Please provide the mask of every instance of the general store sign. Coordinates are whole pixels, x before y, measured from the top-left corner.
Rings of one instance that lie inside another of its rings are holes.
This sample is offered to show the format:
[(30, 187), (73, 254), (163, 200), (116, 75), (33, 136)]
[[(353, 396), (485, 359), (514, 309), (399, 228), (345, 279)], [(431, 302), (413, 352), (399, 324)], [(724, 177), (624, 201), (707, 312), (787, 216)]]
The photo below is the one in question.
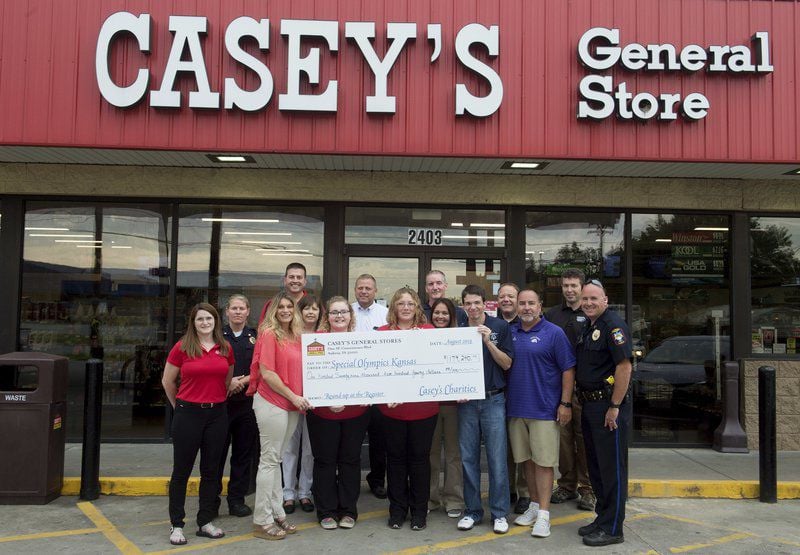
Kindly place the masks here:
[[(407, 44), (422, 38), (430, 44), (429, 63), (435, 64), (445, 46), (452, 49), (459, 64), (485, 81), (489, 92), (478, 96), (470, 92), (465, 83), (454, 82), (454, 114), (488, 117), (499, 111), (505, 93), (500, 73), (474, 55), (476, 47), (485, 50), (490, 58), (499, 56), (500, 26), (469, 23), (456, 31), (454, 45), (443, 45), (441, 23), (431, 23), (420, 29), (416, 23), (387, 22), (386, 37), (389, 44), (382, 58), (375, 49), (376, 23), (368, 21), (344, 21), (345, 44), (340, 44), (340, 25), (339, 21), (282, 19), (276, 25), (289, 46), (281, 71), (286, 71), (286, 91), (278, 93), (277, 109), (284, 112), (337, 112), (340, 84), (336, 78), (323, 83), (320, 77), (321, 47), (303, 47), (306, 42), (323, 43), (331, 54), (345, 47), (358, 49), (371, 73), (373, 94), (365, 96), (364, 109), (366, 113), (396, 114), (396, 97), (388, 88), (388, 77)], [(224, 39), (226, 54), (257, 76), (258, 86), (247, 90), (232, 77), (225, 77), (220, 91), (213, 88), (209, 79), (202, 39), (210, 24), (205, 16), (170, 15), (167, 24), (173, 38), (159, 87), (151, 88), (150, 69), (140, 67), (132, 83), (119, 83), (113, 79), (108, 56), (115, 41), (125, 34), (133, 35), (142, 53), (150, 53), (153, 22), (150, 15), (118, 11), (107, 18), (98, 32), (94, 69), (100, 94), (108, 103), (123, 109), (146, 100), (153, 108), (180, 108), (183, 101), (176, 84), (180, 72), (192, 74), (197, 88), (188, 94), (188, 107), (197, 109), (257, 111), (265, 109), (275, 97), (273, 71), (262, 58), (271, 46), (271, 20), (240, 16), (227, 24)], [(620, 29), (597, 27), (586, 30), (577, 43), (578, 60), (593, 73), (584, 77), (578, 85), (577, 119), (600, 120), (615, 116), (623, 120), (675, 120), (681, 115), (692, 122), (707, 117), (712, 101), (702, 92), (630, 91), (626, 81), (615, 82), (614, 76), (599, 74), (617, 68), (627, 72), (698, 72), (742, 74), (772, 73), (768, 32), (755, 32), (750, 45), (690, 45), (622, 43)], [(243, 39), (255, 40), (262, 57), (255, 56), (241, 46)], [(319, 91), (300, 92), (303, 78)]]

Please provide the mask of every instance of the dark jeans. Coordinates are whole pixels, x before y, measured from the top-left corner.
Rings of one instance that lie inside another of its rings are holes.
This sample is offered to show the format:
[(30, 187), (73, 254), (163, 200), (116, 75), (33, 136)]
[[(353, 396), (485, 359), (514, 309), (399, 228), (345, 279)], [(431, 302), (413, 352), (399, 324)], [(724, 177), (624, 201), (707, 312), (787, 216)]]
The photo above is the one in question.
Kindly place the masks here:
[(219, 468), (227, 427), (228, 418), (225, 404), (206, 409), (187, 405), (178, 399), (172, 421), (171, 434), (173, 441), (173, 469), (169, 486), (169, 511), (171, 526), (184, 528), (186, 487), (198, 453), (200, 451), (200, 463), (199, 510), (197, 514), (197, 523), (199, 528), (212, 521), (216, 510), (217, 490)]
[(314, 457), (312, 490), (319, 520), (329, 517), (339, 519), (347, 515), (357, 520), (357, 501), (360, 493), (361, 473), (361, 448), (370, 417), (368, 412), (356, 417), (342, 420), (324, 419), (308, 411), (306, 416), (311, 447)]
[(595, 511), (597, 515), (595, 523), (607, 533), (611, 535), (622, 535), (628, 486), (627, 455), (628, 450), (627, 441), (630, 428), (632, 407), (630, 401), (626, 400), (620, 407), (617, 422), (618, 428), (612, 431), (604, 426), (605, 416), (608, 409), (608, 400), (583, 402), (582, 423), (589, 477), (596, 497)]
[(386, 418), (384, 416), (374, 404), (369, 408), (368, 413), (370, 417), (368, 429), (369, 443), (369, 451), (370, 471), (366, 477), (367, 482), (370, 488), (383, 487), (385, 482), (387, 458), (385, 435), (383, 423)]
[[(217, 493), (218, 497), (222, 491), (222, 481), (224, 473), (225, 462), (230, 448), (231, 452), (230, 467), (230, 478), (227, 493), (227, 501), (229, 506), (243, 504), (248, 491), (251, 479), (253, 453), (258, 436), (258, 428), (252, 406), (252, 397), (242, 400), (228, 401), (227, 405), (228, 421), (228, 428), (219, 467)], [(216, 501), (216, 506), (220, 507), (220, 501), (219, 496)]]
[(430, 492), (430, 453), (434, 430), (438, 419), (438, 414), (422, 420), (406, 421), (386, 417), (383, 422), (386, 433), (387, 467), (387, 487), (389, 502), (389, 518), (393, 520), (404, 521), (410, 509), (411, 518), (425, 518)]

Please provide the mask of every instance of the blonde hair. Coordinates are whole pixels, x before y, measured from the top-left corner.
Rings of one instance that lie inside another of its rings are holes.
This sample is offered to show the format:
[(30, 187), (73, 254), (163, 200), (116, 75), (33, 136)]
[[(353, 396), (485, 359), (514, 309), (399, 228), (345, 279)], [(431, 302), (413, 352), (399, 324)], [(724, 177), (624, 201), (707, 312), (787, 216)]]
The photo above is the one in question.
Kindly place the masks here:
[(399, 300), (402, 295), (406, 294), (410, 296), (415, 303), (415, 310), (412, 323), (412, 327), (419, 327), (427, 323), (426, 317), (421, 305), (420, 299), (417, 293), (412, 288), (404, 287), (397, 290), (393, 295), (389, 304), (389, 311), (387, 317), (387, 322), (390, 328), (394, 329), (398, 329), (398, 319), (395, 305)]
[(350, 316), (350, 322), (346, 331), (354, 331), (356, 323), (354, 310), (349, 301), (342, 296), (334, 296), (326, 302), (325, 318), (324, 318), (320, 327), (320, 331), (330, 332), (331, 330), (329, 318), (331, 306), (335, 303), (338, 302), (344, 303), (348, 308)]
[[(268, 331), (272, 332), (278, 342), (295, 341), (300, 337), (303, 328), (301, 319), (295, 309), (296, 304), (294, 299), (284, 292), (280, 292), (272, 298), (264, 319), (259, 326), (258, 331), (259, 336)], [(288, 300), (292, 306), (292, 319), (290, 323), (288, 332), (284, 330), (277, 318), (277, 312), (279, 304), (284, 300)]]

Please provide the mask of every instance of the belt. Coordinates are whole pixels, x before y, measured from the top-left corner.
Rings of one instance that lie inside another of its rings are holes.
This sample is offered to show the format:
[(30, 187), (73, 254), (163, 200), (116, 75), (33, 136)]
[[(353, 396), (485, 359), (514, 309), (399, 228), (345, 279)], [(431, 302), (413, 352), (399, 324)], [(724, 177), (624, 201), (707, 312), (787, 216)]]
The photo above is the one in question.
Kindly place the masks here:
[(576, 395), (577, 399), (581, 402), (594, 401), (607, 400), (611, 399), (612, 394), (612, 390), (606, 388), (601, 389), (593, 390), (577, 390)]
[(225, 404), (225, 401), (221, 402), (212, 403), (199, 403), (191, 402), (179, 399), (176, 399), (176, 406), (191, 407), (204, 409), (208, 409), (223, 405)]
[(488, 398), (487, 399), (504, 392), (504, 388), (496, 388), (498, 389), (488, 390), (485, 393), (485, 398)]

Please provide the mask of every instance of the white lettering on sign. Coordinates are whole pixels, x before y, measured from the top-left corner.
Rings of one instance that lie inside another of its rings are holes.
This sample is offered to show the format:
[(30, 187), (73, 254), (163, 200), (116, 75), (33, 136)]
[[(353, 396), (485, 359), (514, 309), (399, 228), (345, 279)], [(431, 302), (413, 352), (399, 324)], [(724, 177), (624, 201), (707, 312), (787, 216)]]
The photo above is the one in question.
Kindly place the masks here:
[(23, 402), (27, 401), (27, 395), (25, 394), (5, 394), (4, 396), (4, 400), (7, 401), (19, 401)]
[[(620, 30), (597, 27), (584, 32), (578, 43), (578, 58), (585, 67), (597, 72), (606, 71), (618, 66), (629, 71), (683, 71), (696, 72), (705, 68), (709, 73), (720, 72), (766, 74), (774, 71), (770, 61), (769, 33), (765, 32), (756, 32), (751, 39), (752, 49), (744, 45), (710, 45), (706, 50), (694, 43), (683, 47), (680, 51), (672, 44), (643, 44), (633, 43), (620, 47)], [(577, 113), (579, 119), (603, 120), (614, 115), (623, 120), (676, 120), (679, 112), (688, 121), (696, 121), (706, 117), (710, 108), (710, 100), (701, 92), (691, 92), (683, 96), (679, 93), (630, 92), (625, 81), (616, 84), (611, 76), (591, 74), (584, 77), (578, 85), (579, 99)]]
[[(231, 77), (224, 77), (222, 93), (212, 89), (205, 61), (203, 39), (208, 31), (208, 19), (203, 16), (170, 16), (168, 25), (173, 38), (159, 88), (149, 91), (150, 106), (161, 108), (180, 108), (182, 104), (181, 92), (175, 88), (178, 72), (190, 73), (195, 82), (195, 90), (189, 92), (188, 106), (192, 108), (219, 109), (222, 95), (224, 110), (237, 109), (248, 112), (264, 109), (272, 99), (274, 92), (273, 75), (263, 59), (244, 50), (239, 43), (245, 38), (255, 39), (260, 54), (270, 50), (270, 20), (239, 17), (230, 22), (224, 33), (225, 49), (230, 57), (256, 75), (260, 86), (253, 90), (245, 90)], [(303, 45), (310, 39), (323, 39), (330, 54), (339, 51), (339, 21), (285, 19), (280, 21), (280, 34), (287, 42), (286, 91), (278, 95), (278, 110), (286, 111), (337, 112), (339, 82), (333, 78), (322, 84), (320, 76), (322, 53), (320, 47), (313, 47), (302, 57)], [(106, 18), (98, 35), (95, 59), (95, 69), (99, 92), (108, 103), (121, 108), (132, 106), (145, 99), (150, 79), (150, 69), (138, 67), (136, 79), (129, 85), (117, 83), (111, 76), (109, 57), (114, 42), (126, 34), (134, 35), (140, 52), (149, 54), (152, 28), (150, 15), (118, 12)], [(417, 24), (388, 22), (385, 37), (391, 42), (381, 60), (373, 43), (376, 33), (375, 22), (344, 22), (344, 35), (355, 43), (371, 72), (374, 82), (374, 94), (366, 96), (365, 109), (366, 113), (396, 113), (397, 101), (388, 88), (389, 76), (407, 43), (417, 39)], [(468, 70), (489, 82), (489, 92), (484, 97), (471, 94), (464, 83), (454, 83), (456, 114), (486, 117), (496, 113), (503, 99), (503, 84), (499, 75), (493, 68), (471, 55), (470, 48), (484, 46), (491, 58), (499, 55), (499, 27), (470, 23), (456, 33), (454, 48), (457, 60)], [(427, 24), (426, 31), (433, 48), (430, 64), (438, 60), (442, 47), (442, 24)], [(300, 93), (302, 77), (321, 92)]]

